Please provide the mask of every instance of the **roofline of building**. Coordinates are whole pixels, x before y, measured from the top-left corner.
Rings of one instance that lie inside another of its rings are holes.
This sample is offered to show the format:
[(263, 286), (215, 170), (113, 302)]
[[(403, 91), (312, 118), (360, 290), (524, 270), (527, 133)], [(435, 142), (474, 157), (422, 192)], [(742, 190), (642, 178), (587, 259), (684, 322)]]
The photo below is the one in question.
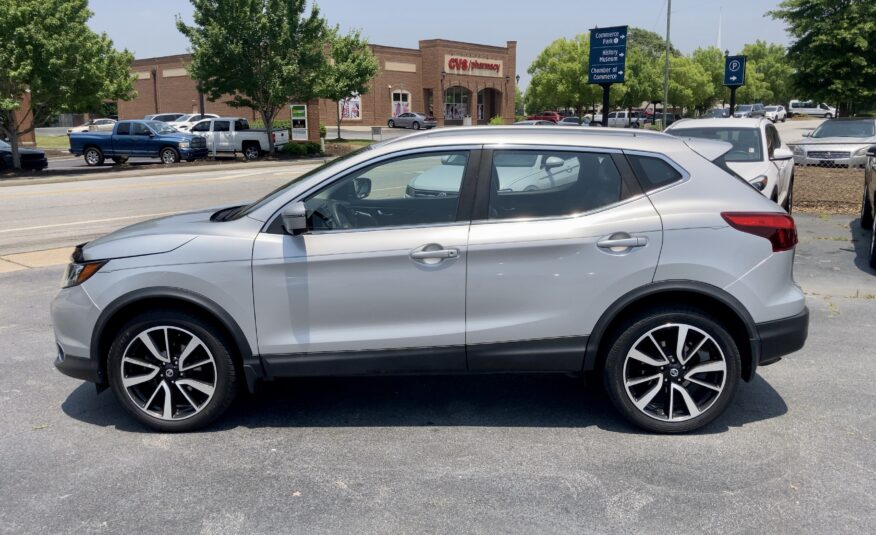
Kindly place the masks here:
[(511, 44), (516, 48), (517, 41), (507, 41), (505, 46), (490, 45), (460, 41), (441, 39), (430, 39), (426, 40), (420, 40), (419, 45), (422, 50), (424, 44), (428, 47), (443, 46), (456, 47), (471, 47), (499, 52), (507, 51), (510, 47)]
[(142, 58), (135, 58), (132, 63), (132, 66), (136, 66), (141, 65), (155, 63), (163, 61), (180, 60), (188, 60), (190, 61), (192, 57), (192, 53), (182, 53), (173, 55), (161, 56)]

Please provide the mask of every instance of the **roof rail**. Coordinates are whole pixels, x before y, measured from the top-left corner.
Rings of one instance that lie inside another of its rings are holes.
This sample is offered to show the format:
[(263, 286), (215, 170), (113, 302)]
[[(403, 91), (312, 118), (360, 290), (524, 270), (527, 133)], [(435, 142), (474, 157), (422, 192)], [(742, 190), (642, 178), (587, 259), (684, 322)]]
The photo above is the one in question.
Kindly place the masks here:
[(429, 130), (418, 134), (412, 134), (398, 137), (386, 141), (387, 144), (416, 137), (422, 137), (441, 138), (466, 135), (493, 135), (497, 133), (510, 133), (519, 134), (526, 132), (555, 133), (598, 136), (640, 137), (663, 137), (669, 135), (660, 132), (638, 129), (625, 129), (606, 127), (582, 127), (578, 128), (554, 126), (520, 126), (504, 125), (502, 126), (481, 126), (445, 128)]

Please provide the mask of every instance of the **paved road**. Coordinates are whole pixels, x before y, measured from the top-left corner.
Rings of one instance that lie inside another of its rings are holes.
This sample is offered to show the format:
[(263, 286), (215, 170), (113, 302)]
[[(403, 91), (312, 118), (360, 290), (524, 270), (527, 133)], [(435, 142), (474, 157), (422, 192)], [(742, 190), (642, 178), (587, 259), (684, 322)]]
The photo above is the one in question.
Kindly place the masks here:
[(315, 166), (292, 164), (287, 166), (263, 168), (240, 165), (227, 169), (206, 166), (202, 172), (120, 178), (19, 186), (0, 188), (0, 255), (53, 248), (76, 244), (123, 226), (162, 215), (240, 201), (254, 200)]
[[(642, 434), (619, 419), (604, 397), (572, 378), (547, 376), (318, 379), (277, 382), (240, 401), (218, 425), (206, 431), (184, 435), (153, 434), (129, 420), (109, 391), (97, 396), (93, 387), (60, 375), (52, 367), (54, 348), (48, 309), (63, 268), (58, 265), (0, 274), (0, 504), (0, 533), (351, 533), (532, 533), (704, 533), (867, 533), (876, 525), (876, 467), (873, 460), (876, 405), (872, 384), (876, 371), (872, 340), (876, 327), (876, 274), (864, 267), (866, 236), (849, 217), (798, 217), (800, 240), (794, 274), (807, 292), (812, 313), (811, 336), (805, 349), (763, 369), (758, 379), (742, 386), (726, 415), (700, 432), (683, 437)], [(303, 169), (267, 170), (111, 180), (0, 189), (0, 229), (56, 225), (1, 234), (3, 250), (30, 249), (77, 242), (151, 214), (208, 206), (260, 194)]]

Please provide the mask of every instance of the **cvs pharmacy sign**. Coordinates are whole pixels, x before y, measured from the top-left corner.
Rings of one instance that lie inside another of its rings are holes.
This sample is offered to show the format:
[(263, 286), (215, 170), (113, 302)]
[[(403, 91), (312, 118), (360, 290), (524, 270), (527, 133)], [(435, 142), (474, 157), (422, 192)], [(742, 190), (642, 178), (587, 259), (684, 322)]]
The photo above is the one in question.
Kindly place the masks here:
[(502, 76), (503, 65), (501, 60), (474, 58), (470, 58), (448, 55), (445, 58), (446, 71), (451, 73), (484, 76), (498, 77)]

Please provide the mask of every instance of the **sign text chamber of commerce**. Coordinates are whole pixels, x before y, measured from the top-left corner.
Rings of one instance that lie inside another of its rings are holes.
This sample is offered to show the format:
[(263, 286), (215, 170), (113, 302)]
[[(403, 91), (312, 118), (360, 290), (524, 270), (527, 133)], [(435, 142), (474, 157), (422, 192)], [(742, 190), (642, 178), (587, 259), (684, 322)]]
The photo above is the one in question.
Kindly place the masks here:
[(590, 42), (588, 83), (597, 84), (623, 83), (625, 79), (624, 75), (627, 45), (628, 26), (613, 27), (594, 29), (590, 31)]

